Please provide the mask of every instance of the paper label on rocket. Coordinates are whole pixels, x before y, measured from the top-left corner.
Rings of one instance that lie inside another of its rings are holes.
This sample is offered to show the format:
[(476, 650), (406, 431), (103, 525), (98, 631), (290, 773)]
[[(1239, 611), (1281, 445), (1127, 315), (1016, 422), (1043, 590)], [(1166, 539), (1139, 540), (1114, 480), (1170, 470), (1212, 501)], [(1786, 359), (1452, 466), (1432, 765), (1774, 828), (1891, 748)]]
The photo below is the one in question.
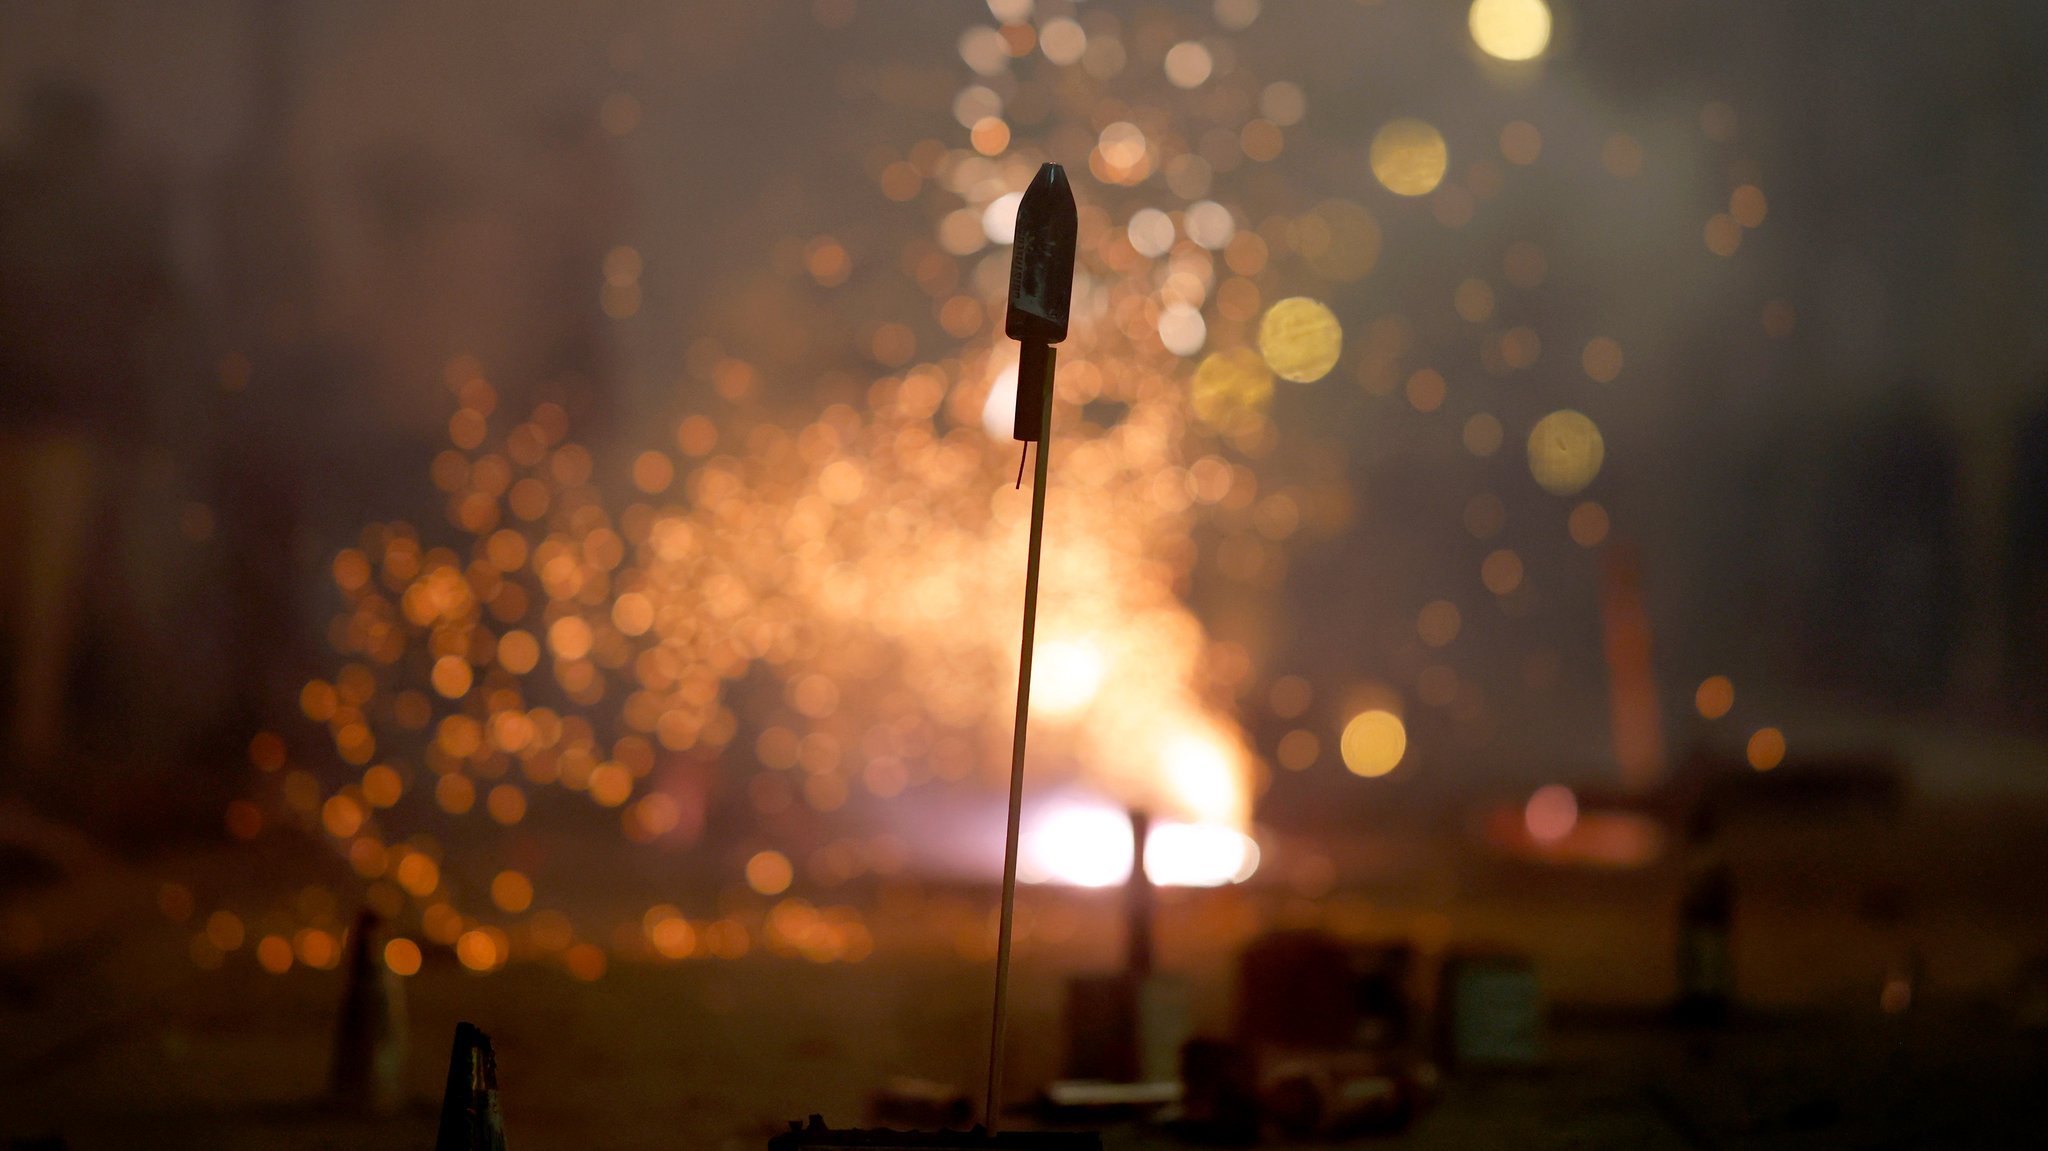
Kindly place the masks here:
[(1056, 343), (1067, 337), (1078, 230), (1075, 202), (1063, 170), (1058, 164), (1044, 163), (1023, 194), (1017, 213), (1005, 334), (1016, 340)]

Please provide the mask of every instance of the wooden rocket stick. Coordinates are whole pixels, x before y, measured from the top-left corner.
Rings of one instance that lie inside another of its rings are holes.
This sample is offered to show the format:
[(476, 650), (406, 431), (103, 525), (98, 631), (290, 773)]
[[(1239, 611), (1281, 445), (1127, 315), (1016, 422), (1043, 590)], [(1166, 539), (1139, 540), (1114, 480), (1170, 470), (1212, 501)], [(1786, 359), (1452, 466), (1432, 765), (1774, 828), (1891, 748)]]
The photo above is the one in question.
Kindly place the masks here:
[[(997, 951), (997, 965), (985, 1102), (985, 1123), (992, 1133), (997, 1127), (1001, 1066), (1013, 932), (1025, 756), (1047, 482), (1051, 403), (1057, 349), (1044, 347), (1040, 400), (1033, 497), (1029, 531), (1019, 678), (1015, 713), (1005, 852)], [(1020, 376), (1019, 387), (1031, 386)]]

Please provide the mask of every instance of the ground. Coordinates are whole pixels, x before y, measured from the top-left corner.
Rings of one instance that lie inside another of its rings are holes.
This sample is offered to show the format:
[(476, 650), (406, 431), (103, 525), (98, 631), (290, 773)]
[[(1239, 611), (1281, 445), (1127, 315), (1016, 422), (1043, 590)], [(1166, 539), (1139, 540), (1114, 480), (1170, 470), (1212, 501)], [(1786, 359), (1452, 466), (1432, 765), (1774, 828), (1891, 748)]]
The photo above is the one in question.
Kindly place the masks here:
[[(182, 874), (204, 890), (295, 886), (298, 856), (222, 846), (121, 863), (62, 841), (42, 845), (61, 865), (47, 876), (18, 866), (0, 898), (7, 948), (0, 962), (0, 1147), (60, 1135), (68, 1148), (426, 1148), (455, 1022), (473, 1020), (496, 1040), (509, 1140), (516, 1149), (759, 1148), (783, 1122), (817, 1111), (836, 1124), (862, 1123), (867, 1092), (896, 1074), (978, 1084), (991, 971), (974, 949), (921, 946), (876, 916), (874, 955), (854, 964), (764, 954), (666, 963), (616, 958), (596, 981), (577, 980), (556, 964), (518, 961), (486, 976), (465, 970), (447, 949), (429, 948), (421, 973), (403, 982), (409, 1017), (408, 1107), (388, 1119), (351, 1119), (322, 1103), (342, 972), (296, 966), (281, 976), (262, 972), (244, 945), (211, 971), (189, 958), (195, 921), (173, 922), (155, 906), (163, 874)], [(1315, 902), (1339, 928), (1347, 915), (1383, 930), (1442, 929), (1529, 942), (1553, 999), (1541, 1065), (1521, 1071), (1447, 1075), (1438, 1100), (1409, 1131), (1371, 1141), (1386, 1148), (2004, 1147), (2029, 1142), (2015, 1135), (2048, 1075), (2048, 1032), (2029, 1028), (2006, 983), (1960, 979), (2037, 946), (2038, 936), (1954, 899), (1918, 938), (1925, 966), (1958, 978), (1922, 981), (1910, 1008), (1887, 1014), (1860, 973), (1883, 959), (1887, 939), (1830, 911), (1809, 878), (1746, 912), (1742, 961), (1754, 987), (1779, 990), (1721, 1030), (1701, 1035), (1668, 1027), (1653, 1006), (1668, 984), (1668, 891), (1621, 880), (1550, 886), (1511, 898), (1468, 871), (1458, 900), (1423, 914), (1342, 890)], [(1057, 1070), (1059, 989), (1065, 974), (1113, 963), (1117, 948), (1113, 898), (1033, 892), (1037, 930), (1021, 948), (1006, 1082), (1020, 1099)], [(1162, 961), (1193, 977), (1195, 1022), (1206, 1031), (1228, 1025), (1230, 950), (1253, 929), (1305, 913), (1300, 898), (1213, 893), (1167, 898), (1159, 933)], [(1123, 1125), (1106, 1132), (1110, 1148), (1172, 1147), (1160, 1133)], [(965, 892), (925, 904), (970, 910), (985, 893)], [(1057, 938), (1049, 900), (1073, 904)]]

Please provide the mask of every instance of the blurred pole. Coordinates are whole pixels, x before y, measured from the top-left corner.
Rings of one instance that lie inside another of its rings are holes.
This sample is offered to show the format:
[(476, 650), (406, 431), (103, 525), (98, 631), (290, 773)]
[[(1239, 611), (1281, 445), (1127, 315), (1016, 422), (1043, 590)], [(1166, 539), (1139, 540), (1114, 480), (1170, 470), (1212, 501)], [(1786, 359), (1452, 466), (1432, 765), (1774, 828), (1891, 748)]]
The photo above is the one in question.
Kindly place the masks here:
[(1132, 869), (1126, 888), (1126, 971), (1133, 979), (1142, 980), (1152, 974), (1154, 967), (1153, 922), (1155, 898), (1154, 888), (1146, 868), (1146, 848), (1149, 832), (1149, 814), (1133, 806), (1129, 811), (1133, 846)]
[(1623, 540), (1608, 544), (1602, 570), (1602, 618), (1605, 656), (1609, 674), (1613, 750), (1625, 788), (1640, 792), (1654, 787), (1664, 776), (1666, 750), (1652, 657), (1652, 625), (1641, 594), (1640, 563), (1635, 549)]
[(2038, 82), (2032, 79), (2018, 47), (2029, 42), (2011, 0), (1996, 0), (1957, 8), (1965, 50), (1954, 56), (1961, 73), (1952, 77), (1962, 158), (1955, 185), (1962, 190), (1961, 221), (1953, 243), (1947, 329), (1953, 340), (1942, 360), (1951, 369), (1940, 388), (1957, 451), (1953, 499), (1959, 600), (1947, 675), (1948, 700), (1962, 716), (1996, 715), (2018, 695), (2002, 679), (2012, 627), (2005, 594), (2013, 561), (2011, 510), (2019, 471), (2018, 436), (2027, 404), (2039, 401), (2039, 384), (2026, 378), (2035, 323), (2026, 311), (2028, 273), (2023, 261), (2028, 171), (2024, 98)]

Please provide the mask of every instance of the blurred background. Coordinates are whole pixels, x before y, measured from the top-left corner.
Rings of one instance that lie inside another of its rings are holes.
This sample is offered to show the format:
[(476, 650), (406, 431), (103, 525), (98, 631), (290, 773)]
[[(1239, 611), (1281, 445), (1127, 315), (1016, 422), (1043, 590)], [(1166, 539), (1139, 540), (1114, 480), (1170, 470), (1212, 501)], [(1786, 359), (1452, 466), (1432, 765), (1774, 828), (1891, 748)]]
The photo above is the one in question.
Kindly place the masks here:
[[(537, 1146), (755, 1146), (783, 1118), (862, 1119), (904, 1074), (944, 1097), (981, 1077), (1029, 504), (1009, 426), (1017, 353), (1001, 329), (1017, 195), (1043, 160), (1066, 166), (1082, 213), (1074, 333), (1059, 355), (1008, 1094), (1074, 1078), (1158, 1078), (1076, 1065), (1090, 972), (1175, 988), (1134, 1033), (1259, 1039), (1276, 975), (1251, 957), (1281, 937), (1401, 963), (1369, 1048), (1421, 1147), (1540, 1128), (1592, 1145), (1725, 1146), (1903, 1131), (1967, 1143), (2042, 1063), (2048, 972), (2048, 510), (2048, 301), (2046, 13), (2026, 4), (1508, 0), (816, 2), (513, 4), (0, 3), (0, 722), (0, 1138), (207, 1146), (424, 1144), (455, 1019), (498, 1036), (515, 1142)], [(371, 983), (393, 1082), (380, 1106), (335, 1106), (337, 1011)], [(1425, 1080), (1474, 1057), (1469, 1010), (1520, 1037), (1491, 1055), (1544, 1080)], [(1669, 1005), (1691, 1026), (1749, 1020), (1711, 1056), (1666, 1043)], [(1481, 958), (1504, 983), (1461, 1016), (1459, 981)]]

